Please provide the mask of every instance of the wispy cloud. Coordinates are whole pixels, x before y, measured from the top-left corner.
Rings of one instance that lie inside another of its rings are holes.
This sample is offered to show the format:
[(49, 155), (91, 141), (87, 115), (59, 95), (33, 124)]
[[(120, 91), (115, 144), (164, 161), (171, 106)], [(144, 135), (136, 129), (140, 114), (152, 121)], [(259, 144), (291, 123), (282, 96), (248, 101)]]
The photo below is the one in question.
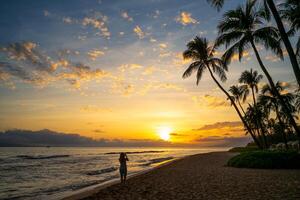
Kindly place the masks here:
[(230, 104), (225, 98), (217, 97), (219, 96), (214, 96), (206, 94), (207, 95), (199, 96), (193, 96), (192, 99), (196, 104), (206, 107), (213, 107), (211, 108), (223, 107), (230, 106)]
[(196, 19), (192, 18), (192, 14), (187, 12), (181, 12), (180, 15), (175, 18), (176, 22), (180, 23), (185, 26), (186, 25), (190, 24), (194, 24), (199, 23)]
[(145, 36), (146, 35), (143, 31), (140, 26), (136, 25), (138, 26), (135, 26), (135, 28), (133, 30), (136, 35), (141, 39), (143, 39)]
[(218, 122), (211, 124), (207, 124), (203, 126), (202, 127), (197, 129), (193, 129), (193, 130), (198, 131), (209, 130), (225, 128), (241, 127), (244, 125), (239, 121), (225, 121), (223, 122)]
[(63, 80), (67, 82), (76, 88), (80, 88), (82, 82), (85, 82), (96, 79), (100, 79), (104, 77), (108, 77), (109, 73), (99, 69), (94, 70), (87, 66), (81, 63), (74, 63), (66, 59), (62, 58), (64, 54), (58, 53), (60, 58), (56, 59), (52, 58), (37, 48), (39, 46), (33, 42), (23, 42), (21, 43), (13, 43), (1, 49), (1, 53), (7, 58), (5, 62), (0, 62), (0, 69), (2, 76), (8, 79), (17, 78), (27, 83), (43, 87), (51, 83)]
[(101, 112), (99, 113), (106, 112), (112, 112), (111, 109), (103, 108), (100, 107), (95, 105), (85, 105), (87, 106), (82, 106), (80, 109), (81, 112), (92, 113), (97, 113)]
[(108, 29), (106, 24), (108, 20), (108, 17), (100, 13), (96, 13), (94, 17), (85, 17), (82, 21), (82, 25), (85, 26), (91, 26), (100, 31), (98, 34), (107, 38), (108, 39), (110, 39), (110, 36), (111, 34)]
[(103, 56), (104, 54), (104, 52), (102, 50), (98, 49), (92, 49), (94, 50), (89, 50), (91, 51), (87, 52), (87, 54), (91, 60), (95, 60), (99, 57)]
[(121, 17), (131, 22), (133, 21), (133, 18), (129, 16), (127, 12), (125, 11), (121, 13)]

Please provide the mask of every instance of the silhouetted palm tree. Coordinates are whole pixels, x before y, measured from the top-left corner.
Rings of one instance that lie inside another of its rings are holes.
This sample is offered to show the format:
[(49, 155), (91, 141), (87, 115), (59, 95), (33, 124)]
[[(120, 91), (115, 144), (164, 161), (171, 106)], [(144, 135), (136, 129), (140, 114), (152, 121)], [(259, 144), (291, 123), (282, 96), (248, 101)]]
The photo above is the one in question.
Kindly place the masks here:
[[(263, 1), (264, 5), (264, 12), (261, 13), (269, 20), (270, 19), (269, 14), (269, 9), (270, 9), (277, 25), (281, 38), (287, 50), (294, 73), (295, 74), (298, 85), (300, 88), (300, 70), (295, 53), (288, 37), (288, 35), (284, 28), (283, 23), (280, 17), (279, 13), (273, 0), (265, 0)], [(215, 7), (219, 10), (221, 9), (224, 3), (224, 0), (206, 0), (209, 2)], [(299, 4), (299, 0), (287, 0), (287, 5), (290, 4), (294, 3)], [(254, 0), (251, 0), (252, 4), (254, 4), (258, 1)], [(298, 14), (295, 18), (299, 20), (299, 15)], [(299, 14), (298, 10), (294, 13)], [(248, 4), (251, 2), (248, 0), (247, 3)]]
[(255, 70), (250, 69), (250, 71), (246, 70), (243, 72), (242, 73), (239, 79), (239, 83), (243, 83), (247, 85), (251, 90), (254, 104), (255, 106), (256, 104), (255, 92), (256, 94), (258, 91), (258, 85), (261, 80), (264, 77), (260, 74), (257, 74), (259, 73)]
[[(261, 90), (261, 94), (262, 93), (259, 97), (259, 102), (271, 111), (272, 110), (274, 110), (276, 114), (278, 120), (281, 127), (282, 131), (283, 140), (287, 149), (288, 149), (287, 141), (287, 137), (285, 131), (285, 124), (284, 124), (281, 116), (286, 115), (283, 111), (282, 113), (282, 107), (278, 99), (275, 95), (273, 91), (270, 87), (269, 85), (264, 85)], [(290, 111), (293, 112), (292, 104), (294, 99), (294, 96), (290, 93), (287, 92), (281, 95), (284, 99), (286, 103), (290, 105)], [(276, 85), (276, 89), (281, 93), (287, 89), (287, 86), (284, 86), (281, 82), (277, 82)]]
[[(300, 68), (294, 51), (290, 41), (288, 37), (288, 35), (285, 29), (282, 21), (278, 11), (275, 4), (273, 0), (264, 0), (268, 5), (268, 7), (271, 11), (276, 23), (281, 36), (281, 38), (283, 42), (284, 43), (290, 59), (291, 64), (293, 68), (294, 74), (295, 74), (298, 85), (300, 88)], [(297, 2), (299, 5), (299, 0), (295, 0), (291, 1), (287, 0), (287, 3)], [(297, 13), (298, 15), (299, 18), (299, 13)]]
[[(255, 128), (257, 128), (257, 123), (258, 121), (263, 122), (268, 116), (268, 111), (267, 113), (265, 109), (261, 104), (251, 105), (249, 103), (249, 105), (246, 112), (245, 119), (250, 126), (254, 129)], [(257, 134), (261, 144), (263, 144), (263, 147), (267, 149), (269, 145), (268, 144), (266, 136), (264, 133), (264, 131), (258, 131)], [(261, 128), (263, 127), (262, 125)]]
[(295, 107), (298, 113), (299, 112), (300, 114), (300, 90), (299, 88), (296, 92), (295, 99)]
[(229, 90), (229, 91), (232, 95), (233, 99), (237, 102), (241, 109), (244, 115), (245, 115), (245, 112), (241, 104), (241, 100), (242, 102), (246, 102), (245, 101), (249, 93), (249, 91), (246, 85), (242, 85), (240, 86), (236, 85), (232, 85)]
[[(290, 21), (290, 26), (291, 28), (289, 32), (290, 34), (294, 35), (297, 30), (300, 30), (300, 1), (298, 0), (286, 0), (286, 2), (280, 5), (284, 8), (283, 9), (279, 11), (283, 19)], [(296, 45), (296, 57), (297, 55), (300, 60), (300, 36), (298, 36), (298, 41)]]
[(222, 86), (216, 78), (214, 74), (216, 74), (220, 79), (223, 82), (227, 80), (226, 74), (227, 68), (226, 64), (222, 60), (213, 56), (215, 51), (214, 46), (209, 46), (208, 41), (204, 38), (196, 37), (187, 44), (187, 49), (183, 53), (183, 59), (192, 59), (192, 62), (183, 74), (183, 78), (186, 78), (192, 75), (193, 72), (196, 72), (196, 84), (198, 85), (200, 81), (205, 70), (208, 70), (211, 77), (217, 85), (224, 93), (231, 102), (240, 118), (244, 125), (247, 130), (251, 135), (256, 144), (260, 147), (259, 143), (252, 131), (245, 121), (233, 99), (229, 94)]
[[(238, 53), (239, 57), (239, 61), (242, 58), (246, 48), (250, 45), (253, 49), (256, 57), (258, 61), (259, 65), (264, 73), (272, 89), (281, 102), (284, 109), (288, 112), (288, 108), (284, 101), (277, 90), (271, 76), (270, 75), (263, 63), (257, 49), (256, 44), (257, 43), (263, 44), (266, 49), (270, 49), (277, 55), (281, 58), (283, 58), (282, 50), (279, 41), (278, 43), (279, 35), (277, 29), (273, 27), (256, 28), (262, 25), (266, 14), (262, 11), (255, 8), (255, 1), (248, 1), (244, 7), (240, 6), (237, 9), (228, 11), (224, 15), (223, 20), (219, 23), (218, 27), (219, 31), (219, 37), (217, 38), (216, 45), (219, 46), (225, 44), (226, 48), (233, 43), (235, 43), (228, 48), (222, 57), (225, 63), (229, 63), (235, 54)], [(290, 121), (298, 136), (300, 139), (300, 130), (297, 125), (293, 117), (290, 113), (288, 116)]]

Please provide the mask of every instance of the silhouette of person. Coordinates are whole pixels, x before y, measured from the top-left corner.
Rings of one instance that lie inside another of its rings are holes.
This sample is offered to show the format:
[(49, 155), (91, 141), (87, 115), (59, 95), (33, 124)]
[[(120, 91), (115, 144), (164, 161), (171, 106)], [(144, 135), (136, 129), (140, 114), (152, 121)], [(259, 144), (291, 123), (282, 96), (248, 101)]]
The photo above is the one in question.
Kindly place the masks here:
[(128, 157), (127, 157), (126, 153), (122, 153), (124, 152), (120, 153), (119, 161), (120, 163), (119, 173), (120, 172), (121, 183), (125, 183), (127, 174), (127, 163), (125, 162), (129, 161)]

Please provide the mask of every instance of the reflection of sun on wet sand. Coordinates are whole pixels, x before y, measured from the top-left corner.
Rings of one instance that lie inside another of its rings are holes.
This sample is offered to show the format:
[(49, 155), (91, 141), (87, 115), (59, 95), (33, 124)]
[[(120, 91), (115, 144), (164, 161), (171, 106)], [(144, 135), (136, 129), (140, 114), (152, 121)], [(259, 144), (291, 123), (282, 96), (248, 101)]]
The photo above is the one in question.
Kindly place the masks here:
[(176, 199), (180, 200), (189, 199), (203, 199), (207, 200), (226, 199), (296, 199), (300, 198), (300, 170), (272, 170), (244, 169), (234, 168), (225, 166), (227, 160), (237, 154), (225, 152), (200, 154), (184, 158), (158, 168), (147, 173), (132, 178), (127, 181), (126, 185), (115, 184), (98, 191), (96, 194), (91, 192), (90, 196), (83, 200), (94, 200), (99, 199), (103, 200), (124, 199), (128, 200), (143, 199), (155, 200), (156, 199)]

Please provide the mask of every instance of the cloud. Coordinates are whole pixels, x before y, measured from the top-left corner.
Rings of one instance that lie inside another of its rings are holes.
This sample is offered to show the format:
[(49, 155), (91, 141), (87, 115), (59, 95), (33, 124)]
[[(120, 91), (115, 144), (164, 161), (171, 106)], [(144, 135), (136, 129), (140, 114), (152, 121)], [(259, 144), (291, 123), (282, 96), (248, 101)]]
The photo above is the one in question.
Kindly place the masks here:
[(170, 136), (175, 137), (185, 137), (189, 135), (185, 134), (173, 133), (172, 133), (170, 133)]
[(103, 56), (104, 54), (104, 52), (98, 49), (92, 49), (94, 50), (90, 50), (87, 54), (88, 55), (90, 59), (94, 61), (95, 60), (99, 57)]
[(176, 20), (176, 22), (180, 23), (185, 26), (186, 25), (190, 24), (194, 24), (199, 23), (197, 20), (191, 17), (191, 13), (185, 12), (181, 12), (179, 16), (177, 16), (175, 20)]
[(160, 42), (159, 47), (163, 49), (167, 48), (167, 44), (165, 43), (161, 43)]
[(50, 12), (48, 10), (44, 10), (43, 13), (45, 17), (46, 17), (50, 16)]
[(94, 130), (93, 131), (93, 132), (98, 133), (104, 133), (106, 132), (100, 129), (96, 129)]
[(150, 38), (150, 42), (153, 43), (157, 42), (157, 40), (153, 38)]
[(146, 35), (138, 25), (133, 29), (133, 30), (136, 35), (141, 39), (143, 39), (145, 36)]
[(72, 86), (79, 89), (82, 82), (90, 81), (96, 79), (100, 79), (111, 75), (107, 72), (103, 71), (99, 69), (92, 69), (88, 66), (81, 63), (74, 63), (64, 58), (65, 53), (59, 52), (59, 58), (57, 59), (52, 58), (37, 48), (39, 46), (33, 42), (23, 42), (19, 43), (13, 43), (1, 49), (0, 53), (3, 54), (5, 61), (0, 63), (0, 70), (2, 75), (2, 79), (6, 78), (7, 81), (11, 81), (15, 79), (41, 87), (46, 86), (53, 82), (64, 80)]
[(63, 19), (62, 19), (64, 23), (68, 24), (72, 24), (73, 22), (73, 20), (69, 17), (63, 17)]
[(230, 106), (229, 100), (228, 102), (225, 98), (223, 98), (219, 97), (206, 94), (206, 95), (200, 97), (196, 96), (193, 96), (192, 99), (195, 103), (202, 106), (214, 108), (221, 107), (225, 107)]
[[(243, 59), (246, 59), (247, 61), (251, 60), (251, 57), (249, 51), (244, 51), (243, 54)], [(237, 53), (233, 55), (232, 60), (233, 61), (239, 61), (239, 53), (238, 55)]]
[(133, 18), (129, 16), (127, 12), (125, 11), (121, 13), (121, 17), (131, 22), (133, 21)]
[(97, 113), (102, 112), (100, 113), (105, 112), (112, 112), (110, 109), (104, 108), (99, 107), (95, 105), (85, 105), (87, 106), (82, 106), (80, 109), (81, 112), (92, 113)]
[(96, 13), (94, 17), (87, 17), (83, 18), (82, 23), (83, 26), (91, 26), (100, 31), (98, 34), (108, 39), (110, 39), (110, 36), (111, 34), (108, 29), (106, 24), (108, 20), (108, 17), (100, 13)]
[(118, 67), (118, 70), (122, 72), (130, 71), (143, 68), (143, 66), (138, 64), (133, 63), (131, 64), (124, 64)]
[(273, 62), (279, 62), (280, 60), (281, 59), (277, 56), (273, 55), (269, 55), (264, 58), (267, 60)]
[[(74, 133), (69, 133), (57, 132), (46, 129), (36, 131), (26, 130), (22, 130), (14, 129), (9, 131), (0, 132), (0, 146), (43, 146), (47, 145), (52, 146), (91, 146), (114, 147), (138, 147), (136, 146), (145, 147), (182, 147), (186, 146), (191, 147), (222, 147), (243, 146), (252, 140), (248, 137), (230, 137), (216, 136), (200, 137), (196, 139), (193, 143), (172, 143), (167, 141), (150, 139), (108, 139), (104, 138), (94, 139), (87, 137)], [(99, 133), (105, 132), (101, 129), (96, 129), (92, 132)], [(176, 133), (174, 136), (176, 137)]]
[(192, 129), (195, 131), (211, 130), (216, 129), (228, 128), (241, 127), (243, 126), (242, 122), (238, 121), (227, 121), (223, 122), (217, 122), (212, 124), (208, 124), (203, 126), (202, 127), (197, 129)]
[(250, 137), (246, 136), (237, 137), (233, 137), (213, 136), (210, 136), (206, 137), (200, 137), (194, 141), (200, 143), (201, 146), (213, 146), (218, 147), (216, 146), (223, 147), (229, 147), (240, 146), (244, 146), (248, 143), (252, 141)]

